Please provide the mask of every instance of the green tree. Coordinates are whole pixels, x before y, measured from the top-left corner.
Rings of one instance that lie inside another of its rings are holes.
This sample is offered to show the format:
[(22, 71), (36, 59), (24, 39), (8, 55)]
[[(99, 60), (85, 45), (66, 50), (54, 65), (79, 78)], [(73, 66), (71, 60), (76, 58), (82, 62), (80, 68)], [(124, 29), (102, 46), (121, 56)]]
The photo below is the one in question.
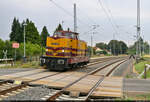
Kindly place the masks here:
[(7, 49), (7, 57), (10, 58), (14, 58), (14, 53), (15, 55), (14, 49), (12, 47), (12, 41), (7, 40), (6, 39), (5, 44), (4, 50), (6, 51)]
[(108, 45), (102, 42), (98, 43), (96, 43), (96, 47), (97, 47), (104, 50), (108, 49)]
[[(129, 47), (128, 52), (130, 54), (136, 54), (136, 47), (139, 42), (140, 42), (141, 48), (141, 52), (145, 51), (144, 52), (146, 53), (144, 54), (149, 54), (149, 48), (150, 44), (149, 46), (148, 42), (144, 42), (142, 38), (140, 36), (140, 39), (134, 43), (134, 44)], [(143, 48), (144, 46), (144, 49)]]
[(48, 30), (47, 29), (45, 25), (42, 30), (41, 35), (42, 46), (46, 47), (44, 46), (46, 46), (46, 42), (47, 36), (49, 36)]
[(128, 49), (127, 45), (122, 41), (119, 41), (119, 48), (120, 46), (119, 54), (126, 54)]
[(59, 31), (63, 31), (62, 25), (60, 24), (59, 24), (55, 31), (55, 32)]
[(124, 54), (126, 54), (128, 47), (127, 46), (123, 41), (111, 40), (108, 45), (109, 47), (109, 49), (113, 55)]
[(117, 55), (118, 53), (117, 48), (118, 50), (118, 41), (116, 40), (111, 40), (108, 45), (109, 47), (109, 49), (113, 55)]
[(144, 50), (145, 54), (149, 54), (149, 48), (150, 44), (149, 46), (148, 42), (144, 42)]
[(20, 43), (21, 42), (23, 42), (23, 30), (21, 25), (19, 21), (19, 19), (14, 18), (11, 29), (10, 37), (10, 41), (16, 41)]
[(5, 42), (1, 39), (0, 40), (0, 58), (3, 58), (3, 51), (5, 46)]
[[(39, 56), (40, 55), (42, 51), (41, 50), (41, 46), (37, 44), (32, 44), (34, 43), (27, 42), (26, 45), (26, 55), (27, 57), (32, 56)], [(19, 54), (23, 55), (24, 44), (22, 43), (21, 42), (20, 47), (21, 48), (17, 49)]]
[[(36, 27), (35, 28), (35, 24), (31, 21), (30, 22), (28, 18), (26, 21), (27, 26), (26, 24), (25, 28), (26, 40), (26, 42), (30, 42), (34, 44), (40, 44), (41, 41), (39, 33)], [(24, 23), (23, 21), (22, 26)]]

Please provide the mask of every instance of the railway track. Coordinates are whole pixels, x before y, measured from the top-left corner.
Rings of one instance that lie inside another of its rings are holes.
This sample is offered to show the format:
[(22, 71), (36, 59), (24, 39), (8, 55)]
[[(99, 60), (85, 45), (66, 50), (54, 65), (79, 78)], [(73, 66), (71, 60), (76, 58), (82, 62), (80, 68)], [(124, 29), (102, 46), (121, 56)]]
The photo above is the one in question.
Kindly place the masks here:
[[(49, 72), (49, 70), (42, 70), (44, 71), (39, 70), (41, 71), (37, 71), (33, 72), (35, 71), (31, 72), (27, 71), (28, 72), (30, 73), (28, 74), (27, 74), (20, 75), (16, 77), (11, 78), (6, 80), (7, 83), (8, 80), (12, 81), (13, 79), (13, 81), (18, 79), (22, 77), (30, 76), (42, 73), (47, 72)], [(98, 59), (94, 62), (92, 62), (85, 66), (86, 70), (87, 68), (87, 67), (91, 66), (102, 63), (110, 61), (115, 59), (119, 59), (121, 57), (116, 58), (112, 57), (113, 58), (108, 58)], [(75, 68), (71, 70), (68, 71), (75, 71), (81, 69), (83, 69), (83, 67), (81, 68)], [(26, 70), (25, 72), (26, 74)], [(17, 72), (16, 74), (18, 74)]]
[[(1, 89), (4, 89), (2, 90), (0, 90), (0, 97), (1, 99), (10, 96), (8, 95), (12, 95), (12, 93), (18, 93), (24, 91), (29, 88), (30, 88), (29, 85), (29, 83), (40, 80), (46, 78), (54, 76), (59, 74), (62, 72), (57, 72), (57, 73), (50, 75), (49, 75), (42, 77), (32, 80), (20, 83), (19, 85), (17, 84), (10, 84), (8, 81), (8, 80), (0, 82), (0, 85)], [(66, 87), (62, 88), (62, 90), (56, 91), (55, 90), (53, 94), (52, 92), (49, 98), (47, 95), (47, 99), (50, 100), (55, 100), (58, 96), (62, 97), (66, 97), (66, 95), (63, 95), (63, 93), (65, 90), (66, 89), (71, 86), (83, 79), (87, 77), (89, 75), (95, 74), (97, 72), (108, 67), (109, 66), (122, 60), (117, 60), (119, 61), (116, 61), (112, 63), (105, 65), (102, 67), (95, 69), (97, 70), (92, 71), (81, 77), (75, 81), (67, 85)], [(97, 85), (96, 83), (90, 91), (89, 94), (85, 97), (84, 98), (84, 100), (88, 100), (89, 96), (90, 96), (97, 86), (99, 86), (99, 85), (106, 76), (109, 76), (107, 75), (111, 73), (111, 72), (101, 77), (97, 83)], [(112, 71), (123, 62), (122, 62), (118, 64), (110, 71)], [(89, 66), (94, 65), (100, 63), (100, 61), (96, 62), (94, 64), (90, 64)], [(30, 75), (37, 74), (41, 72), (37, 72), (37, 73), (28, 74)], [(26, 75), (21, 75), (24, 76), (28, 76)], [(109, 61), (108, 58), (107, 61)], [(6, 85), (7, 87), (7, 88), (5, 87)], [(80, 98), (81, 97), (77, 98), (80, 99)], [(17, 76), (16, 79), (18, 78)], [(83, 98), (81, 98), (82, 99), (83, 101)], [(68, 97), (67, 99), (69, 99)], [(62, 95), (64, 96), (61, 96)]]
[[(71, 70), (73, 71), (86, 72), (87, 69), (89, 69), (94, 70), (90, 68), (87, 68), (87, 67), (91, 66), (102, 63), (108, 62), (112, 60), (116, 60), (122, 58), (120, 57), (113, 57), (109, 58), (97, 59), (94, 63), (93, 61), (88, 64), (85, 66), (84, 67), (85, 71), (83, 71), (83, 67), (81, 67), (73, 69)], [(124, 57), (123, 56), (123, 58), (124, 58)], [(87, 72), (88, 72), (88, 71), (87, 70)]]
[(11, 83), (7, 82), (2, 82), (4, 83), (0, 83), (0, 100), (3, 100), (1, 99), (6, 98), (10, 96), (15, 95), (19, 93), (29, 89), (29, 88), (33, 88), (29, 86), (24, 84), (24, 85), (19, 86), (16, 84)]
[[(70, 97), (66, 97), (65, 95), (62, 94), (66, 91), (65, 90), (78, 82), (83, 79), (90, 75), (97, 73), (97, 72), (102, 70), (113, 64), (118, 63), (116, 62), (121, 62), (119, 63), (113, 67), (110, 71), (101, 77), (100, 78), (97, 82), (90, 90), (88, 93), (89, 94), (85, 97), (80, 97), (75, 99), (78, 100), (87, 101), (96, 88), (98, 87), (105, 78), (106, 77), (110, 75), (112, 71), (116, 68), (121, 64), (125, 62), (126, 60), (121, 60), (114, 62), (104, 66), (96, 69), (90, 72), (83, 76), (71, 83), (65, 86), (65, 87), (58, 91), (54, 92), (53, 96), (51, 93), (50, 96), (45, 96), (45, 98), (42, 98), (43, 100), (46, 99), (47, 101), (51, 100), (49, 101), (60, 100), (72, 100), (73, 98), (70, 99)], [(65, 97), (63, 97), (64, 95)]]
[(18, 81), (16, 82), (14, 81), (15, 84), (11, 83), (9, 83), (9, 80), (4, 81), (0, 82), (0, 89), (1, 87), (0, 94), (0, 98), (1, 100), (4, 96), (4, 98), (10, 96), (8, 95), (12, 95), (14, 92), (17, 93), (24, 91), (26, 91), (24, 90), (30, 88), (30, 87), (29, 83), (35, 81), (49, 77), (59, 74), (61, 73), (59, 72), (56, 73), (51, 75), (49, 75), (39, 78), (26, 82), (27, 81), (23, 82)]

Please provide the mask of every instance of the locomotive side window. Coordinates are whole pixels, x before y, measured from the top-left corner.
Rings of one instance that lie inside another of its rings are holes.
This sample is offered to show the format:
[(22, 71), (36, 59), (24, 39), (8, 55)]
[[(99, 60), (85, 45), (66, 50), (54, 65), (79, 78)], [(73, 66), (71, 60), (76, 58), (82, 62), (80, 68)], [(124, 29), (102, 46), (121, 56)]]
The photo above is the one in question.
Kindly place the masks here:
[(75, 37), (76, 36), (72, 33), (65, 33), (64, 35), (65, 37), (74, 39)]
[(70, 38), (72, 38), (72, 33), (65, 33), (65, 37)]
[(74, 40), (75, 36), (72, 32), (71, 37), (72, 35), (71, 39), (72, 37)]
[(62, 36), (62, 32), (55, 32), (53, 36), (56, 36), (61, 37)]

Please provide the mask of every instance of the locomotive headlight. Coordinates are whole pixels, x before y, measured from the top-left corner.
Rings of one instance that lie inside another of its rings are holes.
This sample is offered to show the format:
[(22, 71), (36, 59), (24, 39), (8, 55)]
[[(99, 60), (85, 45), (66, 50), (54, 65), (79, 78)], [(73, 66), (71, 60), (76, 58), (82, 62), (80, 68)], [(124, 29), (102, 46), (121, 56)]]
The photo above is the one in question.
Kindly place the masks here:
[(65, 52), (64, 48), (62, 51), (63, 52)]
[(55, 39), (57, 36), (58, 35), (54, 35)]
[(46, 49), (46, 53), (48, 50), (49, 49)]

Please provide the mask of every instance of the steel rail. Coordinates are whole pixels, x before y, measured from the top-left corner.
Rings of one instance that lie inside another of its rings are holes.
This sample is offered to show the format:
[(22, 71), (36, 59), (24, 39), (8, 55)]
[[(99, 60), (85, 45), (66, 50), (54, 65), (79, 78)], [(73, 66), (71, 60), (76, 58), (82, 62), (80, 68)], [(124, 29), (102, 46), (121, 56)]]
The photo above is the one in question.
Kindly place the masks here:
[[(91, 62), (88, 64), (84, 66), (87, 67), (98, 64), (107, 62), (112, 60), (122, 58), (120, 57), (113, 57), (111, 58), (103, 58), (103, 60), (101, 59), (97, 61)], [(73, 69), (71, 69), (71, 71), (75, 71), (79, 69), (75, 68)]]
[[(110, 58), (104, 58), (94, 62), (90, 62), (87, 66), (91, 66), (97, 64), (102, 63), (113, 60), (113, 59), (117, 59), (124, 58), (124, 57), (112, 57)], [(128, 56), (124, 56), (126, 57)]]
[(12, 87), (8, 89), (0, 91), (0, 95), (4, 95), (8, 93), (9, 92), (16, 91), (14, 90), (20, 89), (24, 87), (28, 86), (28, 84), (20, 84), (22, 85), (17, 85), (19, 86)]
[(1, 83), (0, 81), (0, 85), (2, 85), (8, 83), (8, 81), (2, 81)]
[(108, 59), (103, 59), (103, 61), (101, 60), (97, 60), (99, 61), (92, 62), (88, 64), (87, 65), (87, 66), (91, 66), (96, 64), (103, 63), (114, 59), (112, 58)]
[[(23, 83), (14, 87), (13, 87), (0, 91), (0, 95), (4, 95), (10, 92), (20, 89), (24, 87), (27, 87), (28, 86), (30, 82), (32, 82), (42, 79), (56, 75), (62, 73), (60, 72), (56, 73), (51, 75), (49, 75), (39, 78), (29, 81), (26, 81)], [(4, 81), (3, 84), (7, 82), (8, 81)]]
[(103, 66), (104, 67), (100, 67), (84, 75), (78, 79), (67, 85), (59, 91), (54, 94), (55, 95), (50, 96), (47, 100), (47, 101), (51, 100), (49, 101), (53, 101), (58, 97), (63, 94), (64, 91), (69, 87), (83, 79), (89, 75), (95, 74), (97, 72), (105, 68), (106, 68), (111, 65), (118, 62), (124, 60), (122, 59), (123, 60), (118, 60), (111, 63)]
[(103, 82), (105, 78), (111, 74), (118, 66), (127, 61), (126, 59), (125, 61), (123, 61), (115, 66), (107, 73), (105, 74), (107, 75), (102, 76), (98, 81), (90, 90), (88, 93), (88, 95), (86, 96), (84, 101), (88, 101), (89, 99), (89, 98), (96, 89), (98, 86), (99, 88), (99, 85)]

